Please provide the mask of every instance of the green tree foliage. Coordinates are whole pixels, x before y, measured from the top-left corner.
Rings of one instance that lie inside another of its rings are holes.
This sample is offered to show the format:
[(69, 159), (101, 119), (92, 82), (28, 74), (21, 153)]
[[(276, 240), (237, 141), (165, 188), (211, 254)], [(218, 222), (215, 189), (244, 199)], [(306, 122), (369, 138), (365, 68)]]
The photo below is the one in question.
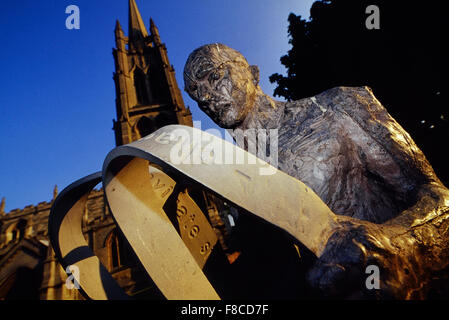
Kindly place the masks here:
[[(287, 75), (276, 74), (270, 75), (270, 82), (278, 84), (273, 95), (295, 100), (314, 95), (336, 86), (370, 86), (376, 96), (398, 122), (406, 129), (428, 158), (441, 180), (449, 187), (449, 101), (448, 97), (449, 79), (449, 53), (446, 43), (449, 38), (447, 12), (443, 7), (444, 1), (415, 2), (399, 0), (370, 1), (360, 0), (321, 0), (314, 3), (311, 9), (309, 21), (292, 13), (288, 17), (291, 49), (280, 60), (287, 70)], [(379, 8), (380, 29), (368, 30), (364, 22), (371, 15), (364, 12), (369, 5), (375, 5)]]

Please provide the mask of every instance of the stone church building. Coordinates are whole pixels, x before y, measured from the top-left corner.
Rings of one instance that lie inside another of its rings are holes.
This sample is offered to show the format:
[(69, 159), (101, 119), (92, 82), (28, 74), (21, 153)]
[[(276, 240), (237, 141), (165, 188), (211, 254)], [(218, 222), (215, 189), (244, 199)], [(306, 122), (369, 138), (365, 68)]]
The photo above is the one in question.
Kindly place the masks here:
[[(124, 32), (118, 20), (115, 29), (116, 46), (113, 50), (115, 65), (114, 81), (116, 88), (116, 107), (117, 119), (112, 123), (117, 146), (134, 141), (168, 124), (192, 125), (192, 118), (189, 109), (185, 107), (182, 96), (175, 77), (175, 72), (168, 59), (166, 47), (161, 41), (156, 25), (150, 19), (150, 29), (148, 33), (134, 0), (129, 0), (129, 18), (128, 37)], [(0, 299), (84, 299), (78, 291), (66, 287), (66, 274), (55, 258), (54, 253), (48, 238), (48, 219), (52, 202), (45, 202), (4, 213), (4, 198), (0, 207)], [(86, 206), (83, 222), (84, 235), (89, 245), (120, 285), (132, 297), (141, 299), (160, 297), (159, 291), (148, 277), (130, 249), (117, 230), (104, 199), (103, 189), (91, 192)], [(57, 196), (56, 186), (52, 200)]]

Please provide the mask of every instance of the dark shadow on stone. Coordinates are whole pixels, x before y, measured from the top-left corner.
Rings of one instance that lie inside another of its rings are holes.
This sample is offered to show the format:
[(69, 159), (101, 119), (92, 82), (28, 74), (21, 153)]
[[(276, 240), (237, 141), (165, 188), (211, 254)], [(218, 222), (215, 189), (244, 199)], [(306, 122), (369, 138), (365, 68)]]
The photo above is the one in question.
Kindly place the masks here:
[(39, 291), (40, 285), (42, 281), (42, 268), (40, 264), (39, 266), (34, 269), (30, 269), (25, 267), (21, 267), (16, 270), (14, 277), (14, 281), (7, 294), (5, 300), (39, 300)]

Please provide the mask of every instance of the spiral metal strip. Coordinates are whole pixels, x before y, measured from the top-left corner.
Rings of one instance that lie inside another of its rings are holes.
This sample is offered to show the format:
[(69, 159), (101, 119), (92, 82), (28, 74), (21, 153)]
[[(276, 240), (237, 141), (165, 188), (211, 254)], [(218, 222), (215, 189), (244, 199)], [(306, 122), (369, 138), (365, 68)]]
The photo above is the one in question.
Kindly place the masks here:
[[(167, 299), (221, 299), (201, 270), (217, 240), (210, 225), (195, 203), (189, 196), (185, 186), (195, 185), (256, 216), (285, 231), (319, 257), (323, 251), (330, 234), (337, 226), (335, 216), (316, 194), (300, 181), (280, 171), (236, 146), (213, 135), (191, 127), (176, 125), (171, 125), (162, 128), (150, 135), (132, 143), (113, 149), (107, 156), (103, 165), (103, 170), (72, 183), (59, 194), (52, 207), (49, 222), (49, 234), (55, 253), (63, 268), (76, 263), (80, 271), (79, 282), (85, 296), (92, 299), (125, 299), (129, 298), (119, 286), (87, 245), (82, 233), (82, 218), (88, 194), (99, 182), (103, 183), (106, 199), (114, 219), (149, 275)], [(172, 217), (167, 216), (164, 206), (173, 201), (177, 202), (177, 228)], [(190, 221), (186, 212), (195, 213)]]

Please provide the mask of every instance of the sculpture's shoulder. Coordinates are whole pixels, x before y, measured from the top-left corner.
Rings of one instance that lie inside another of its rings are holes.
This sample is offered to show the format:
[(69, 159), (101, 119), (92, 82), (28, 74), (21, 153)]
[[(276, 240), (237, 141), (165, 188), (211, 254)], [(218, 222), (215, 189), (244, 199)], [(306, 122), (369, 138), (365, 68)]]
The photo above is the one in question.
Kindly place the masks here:
[(328, 108), (337, 112), (345, 112), (352, 117), (356, 116), (367, 117), (372, 117), (373, 115), (388, 114), (388, 112), (375, 96), (371, 88), (367, 86), (357, 87), (350, 87), (340, 86), (332, 88), (321, 93), (311, 99), (315, 99)]
[(391, 116), (387, 110), (375, 96), (371, 88), (366, 86), (358, 87), (347, 87), (341, 86), (329, 89), (313, 97), (298, 100), (299, 104), (304, 105), (310, 103), (316, 106), (315, 108), (335, 114), (335, 118), (350, 118), (360, 127), (366, 132), (373, 136), (379, 134), (383, 137), (387, 131), (393, 131), (398, 134), (409, 136), (405, 131)]
[(316, 121), (322, 117), (324, 113), (328, 112), (328, 107), (317, 101), (316, 97), (309, 97), (298, 100), (286, 102), (283, 111), (283, 124), (285, 125), (290, 123), (296, 127), (296, 128), (307, 127), (312, 123)]
[[(302, 142), (316, 140), (321, 142), (339, 140), (350, 135), (349, 131), (357, 131), (351, 129), (365, 126), (364, 119), (368, 119), (370, 111), (368, 110), (374, 96), (368, 87), (357, 88), (343, 87), (335, 87), (312, 97), (308, 97), (298, 100), (286, 102), (284, 106), (282, 120), (279, 127), (282, 140), (288, 147), (293, 144), (298, 140)], [(359, 118), (362, 125), (358, 125)]]
[(335, 112), (340, 113), (348, 117), (389, 154), (396, 160), (407, 175), (414, 176), (416, 180), (427, 181), (431, 180), (439, 182), (431, 166), (423, 153), (418, 147), (406, 130), (389, 114), (387, 110), (377, 98), (369, 87), (364, 86), (362, 87), (336, 87), (328, 90), (316, 96), (316, 99), (333, 109)]
[(285, 104), (284, 113), (286, 119), (299, 118), (306, 119), (311, 118), (315, 118), (329, 111), (329, 113), (345, 113), (350, 116), (366, 118), (370, 116), (374, 113), (378, 114), (380, 113), (389, 114), (386, 110), (375, 97), (372, 90), (368, 86), (358, 87), (345, 87), (341, 86), (332, 88), (314, 96), (301, 99), (300, 100), (290, 101)]

